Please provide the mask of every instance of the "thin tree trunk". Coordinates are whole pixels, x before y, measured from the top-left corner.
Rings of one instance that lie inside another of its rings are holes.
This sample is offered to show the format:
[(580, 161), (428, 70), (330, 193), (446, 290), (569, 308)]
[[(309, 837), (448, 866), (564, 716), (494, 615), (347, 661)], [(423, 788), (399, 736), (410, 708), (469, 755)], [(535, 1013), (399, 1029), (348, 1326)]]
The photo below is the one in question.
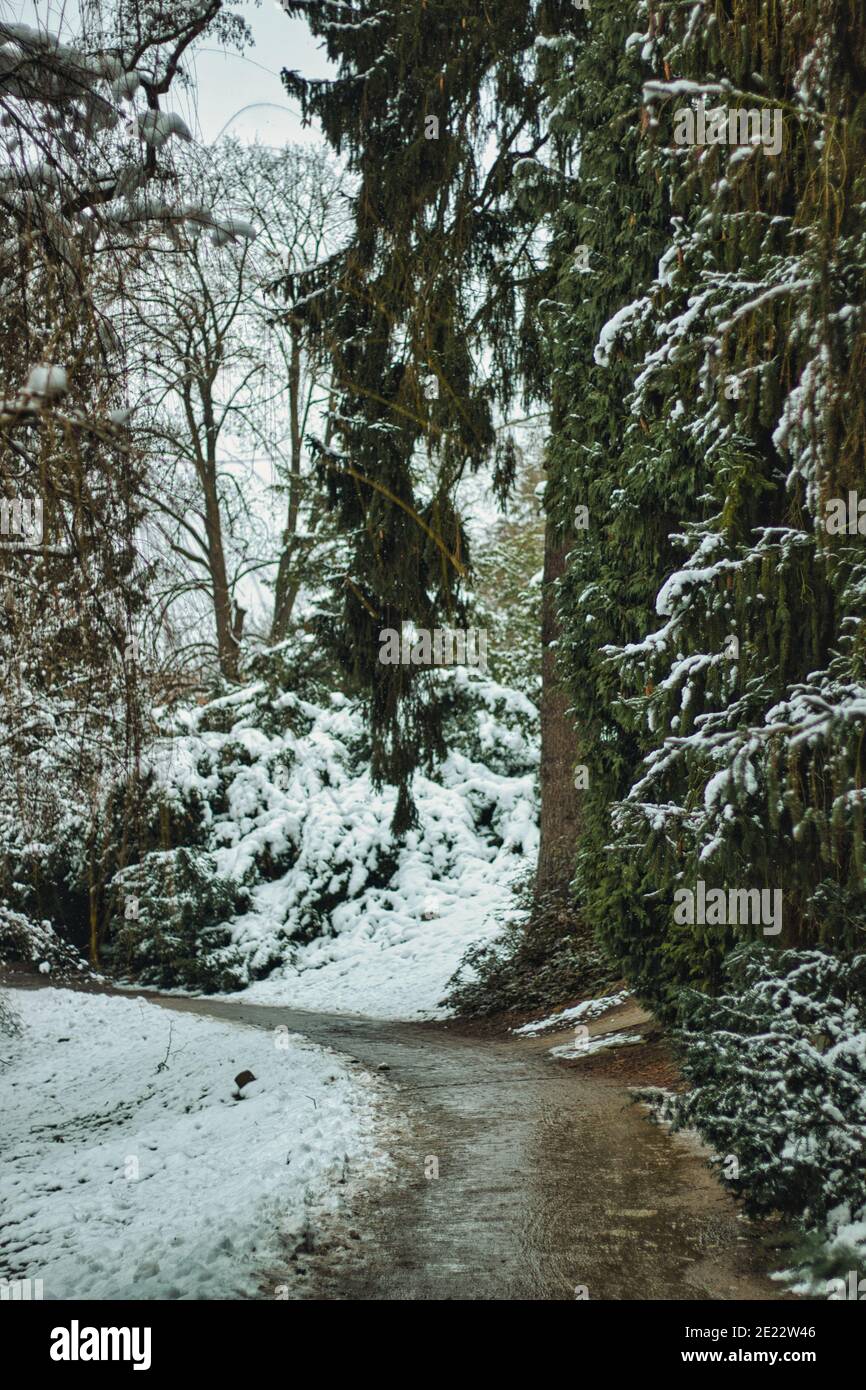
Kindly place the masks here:
[[(301, 366), (300, 331), (296, 339), (294, 327), (290, 379), (290, 400), (292, 440), (291, 476), (288, 513), (275, 587), (275, 603), (271, 634), (272, 642), (279, 642), (287, 636), (294, 604), (303, 582), (307, 557), (315, 545), (314, 536), (324, 510), (320, 494), (314, 494), (306, 522), (306, 535), (298, 537), (297, 529), (302, 493), (301, 462), (302, 438), (300, 423), (300, 372)], [(331, 390), (325, 430), (324, 442), (326, 447), (330, 444), (334, 431), (333, 416), (334, 396)]]
[(581, 826), (580, 794), (575, 788), (575, 767), (578, 761), (578, 741), (572, 718), (568, 713), (569, 697), (559, 678), (554, 643), (560, 635), (556, 606), (555, 582), (564, 572), (570, 540), (558, 532), (548, 517), (546, 529), (541, 618), (542, 660), (540, 795), (541, 799), (540, 844), (534, 891), (536, 905), (552, 899), (566, 900), (574, 872), (576, 849)]
[[(203, 494), (206, 543), (214, 610), (219, 668), (222, 675), (228, 680), (235, 682), (239, 681), (239, 634), (236, 626), (238, 619), (233, 610), (222, 537), (222, 522), (217, 480), (217, 432), (212, 394), (212, 377), (204, 377), (198, 383), (205, 429), (206, 455), (199, 454), (196, 465)], [(238, 620), (242, 627), (243, 618)]]
[(88, 848), (88, 882), (89, 930), (89, 959), (92, 966), (97, 967), (99, 963), (99, 913), (98, 890), (94, 876), (93, 861), (93, 847), (91, 844)]
[(300, 327), (293, 323), (291, 329), (291, 351), (289, 381), (289, 397), (291, 440), (290, 483), (287, 519), (275, 588), (275, 605), (271, 636), (273, 641), (282, 640), (287, 635), (292, 609), (300, 586), (295, 571), (296, 548), (295, 544), (301, 497), (301, 436), (300, 413), (301, 345)]
[(221, 532), (221, 520), (215, 478), (207, 468), (202, 477), (205, 506), (205, 524), (215, 621), (219, 667), (222, 674), (228, 680), (235, 681), (239, 680), (239, 648), (234, 629), (233, 612)]

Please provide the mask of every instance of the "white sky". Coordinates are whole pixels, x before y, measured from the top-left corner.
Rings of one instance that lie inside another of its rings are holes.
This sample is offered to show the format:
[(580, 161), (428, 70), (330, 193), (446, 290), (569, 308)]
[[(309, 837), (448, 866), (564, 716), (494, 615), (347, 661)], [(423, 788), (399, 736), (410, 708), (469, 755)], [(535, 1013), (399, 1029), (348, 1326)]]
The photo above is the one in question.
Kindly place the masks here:
[[(302, 127), (298, 105), (287, 97), (279, 76), (282, 67), (293, 68), (310, 77), (325, 76), (329, 70), (327, 59), (303, 20), (289, 18), (277, 0), (241, 0), (233, 4), (229, 0), (225, 7), (242, 13), (253, 33), (254, 45), (243, 55), (223, 50), (206, 41), (202, 43), (188, 69), (195, 86), (192, 92), (174, 88), (172, 100), (200, 141), (210, 143), (227, 127), (241, 139), (260, 139), (262, 143), (274, 146), (317, 139), (315, 130)], [(68, 36), (78, 28), (79, 0), (0, 0), (0, 16), (45, 27)], [(104, 0), (106, 9), (110, 9), (111, 0)]]
[(194, 67), (198, 94), (198, 136), (207, 143), (214, 139), (228, 123), (233, 134), (246, 139), (259, 138), (262, 143), (276, 145), (318, 138), (314, 129), (301, 127), (299, 106), (287, 96), (279, 77), (281, 68), (297, 69), (306, 77), (326, 76), (330, 66), (304, 21), (290, 18), (276, 0), (263, 0), (259, 8), (249, 3), (238, 7), (254, 33), (255, 45), (243, 56), (219, 50), (205, 43), (198, 52)]
[[(321, 140), (321, 133), (314, 127), (302, 127), (299, 107), (285, 92), (279, 74), (282, 67), (299, 70), (306, 77), (323, 77), (333, 70), (303, 20), (290, 18), (277, 0), (226, 0), (226, 8), (241, 13), (252, 31), (254, 43), (244, 54), (219, 49), (213, 41), (200, 43), (187, 63), (191, 87), (173, 86), (169, 105), (183, 116), (198, 141), (208, 145), (227, 130), (245, 141), (257, 139), (269, 146)], [(0, 17), (41, 26), (72, 42), (80, 31), (79, 0), (0, 0)], [(488, 523), (497, 513), (482, 474), (465, 485), (463, 501), (478, 522)], [(255, 470), (264, 484), (271, 480), (270, 465), (263, 461)], [(258, 605), (250, 593), (243, 596), (254, 610)], [(259, 588), (259, 581), (251, 578), (245, 588)], [(102, 0), (107, 13), (113, 0)]]

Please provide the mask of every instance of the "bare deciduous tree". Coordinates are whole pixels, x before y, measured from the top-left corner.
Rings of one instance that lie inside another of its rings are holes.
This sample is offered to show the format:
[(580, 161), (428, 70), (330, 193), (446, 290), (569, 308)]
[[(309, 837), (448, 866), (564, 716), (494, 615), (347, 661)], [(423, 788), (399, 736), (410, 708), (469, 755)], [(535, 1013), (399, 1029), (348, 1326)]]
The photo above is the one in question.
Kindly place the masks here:
[[(163, 258), (134, 293), (147, 428), (156, 465), (148, 497), (158, 534), (176, 559), (161, 598), (164, 611), (191, 595), (204, 596), (213, 618), (217, 666), (225, 679), (238, 680), (245, 584), (277, 566), (271, 638), (286, 636), (297, 592), (315, 556), (323, 510), (318, 489), (305, 456), (304, 436), (325, 395), (320, 366), (304, 348), (301, 316), (285, 295), (285, 280), (324, 255), (339, 232), (338, 178), (322, 153), (290, 147), (278, 152), (224, 141), (211, 158), (188, 161), (184, 182), (192, 196), (185, 224), (173, 233), (172, 254)], [(264, 524), (263, 494), (272, 483), (285, 498), (285, 521), (278, 536)], [(188, 658), (202, 656), (201, 613), (191, 604), (182, 641)], [(207, 236), (196, 221), (195, 205), (233, 208)]]
[[(135, 552), (144, 472), (140, 443), (129, 430), (129, 367), (116, 324), (133, 268), (158, 255), (167, 230), (182, 223), (189, 213), (179, 196), (170, 156), (176, 144), (191, 140), (184, 120), (165, 105), (191, 45), (208, 32), (240, 40), (246, 27), (215, 0), (184, 0), (169, 11), (154, 0), (120, 0), (108, 25), (56, 34), (0, 16), (0, 275), (4, 288), (0, 314), (0, 502), (4, 534), (0, 539), (0, 736), (6, 771), (0, 797), (0, 893), (41, 916), (60, 906), (73, 931), (89, 937), (92, 958), (98, 953), (101, 893), (106, 869), (101, 848), (108, 788), (136, 771), (141, 745), (140, 656), (136, 626), (147, 576)], [(80, 848), (66, 859), (66, 878), (51, 869), (52, 856), (70, 835)], [(122, 820), (124, 842), (134, 823), (135, 800)], [(217, 228), (217, 212), (203, 209), (197, 219)]]

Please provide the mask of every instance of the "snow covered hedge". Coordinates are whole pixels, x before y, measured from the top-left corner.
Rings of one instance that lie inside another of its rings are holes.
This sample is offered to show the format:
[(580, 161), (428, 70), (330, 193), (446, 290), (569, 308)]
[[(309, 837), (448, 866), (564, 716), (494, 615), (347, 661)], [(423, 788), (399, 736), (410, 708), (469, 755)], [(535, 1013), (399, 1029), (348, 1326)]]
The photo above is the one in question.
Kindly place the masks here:
[(727, 963), (724, 991), (717, 997), (692, 995), (684, 1023), (685, 1072), (693, 1088), (674, 1102), (673, 1115), (678, 1126), (692, 1125), (712, 1142), (725, 1175), (732, 1167), (723, 1161), (733, 1154), (737, 1161), (737, 1176), (725, 1178), (753, 1215), (781, 1211), (796, 1215), (808, 1229), (833, 1242), (845, 1268), (852, 1268), (850, 1247), (860, 1241), (866, 1254), (866, 1172), (863, 1157), (866, 1146), (866, 954), (842, 959), (818, 950), (773, 952), (761, 945), (737, 951)]
[(62, 975), (86, 971), (85, 963), (76, 951), (58, 935), (50, 922), (46, 920), (38, 921), (0, 902), (0, 967), (7, 963), (17, 963), (37, 967), (42, 974), (56, 973)]
[(226, 919), (249, 905), (249, 897), (234, 881), (215, 872), (212, 857), (203, 851), (181, 847), (174, 850), (149, 852), (141, 862), (117, 873), (112, 885), (120, 897), (119, 914), (122, 920), (116, 935), (116, 962), (158, 986), (170, 986), (180, 978), (190, 980), (206, 990), (217, 990), (237, 985), (243, 966), (238, 952), (233, 950)]
[(145, 983), (212, 990), (239, 987), (267, 977), (306, 944), (343, 933), (407, 933), (416, 922), (433, 922), (462, 899), (482, 901), (533, 860), (537, 844), (534, 780), (536, 711), (528, 699), (464, 667), (439, 671), (451, 751), (433, 776), (415, 775), (419, 822), (399, 844), (390, 832), (395, 790), (371, 786), (366, 726), (361, 708), (339, 691), (310, 700), (265, 678), (199, 708), (180, 710), (164, 721), (165, 737), (154, 749), (143, 789), (142, 820), (147, 830), (138, 861), (122, 867), (108, 883), (110, 962)]

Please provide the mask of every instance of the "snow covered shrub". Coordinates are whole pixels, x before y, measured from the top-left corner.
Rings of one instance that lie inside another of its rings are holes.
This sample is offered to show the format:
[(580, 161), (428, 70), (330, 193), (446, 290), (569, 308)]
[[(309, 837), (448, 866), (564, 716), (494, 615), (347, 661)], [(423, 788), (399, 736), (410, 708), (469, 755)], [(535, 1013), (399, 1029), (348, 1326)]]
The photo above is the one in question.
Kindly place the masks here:
[[(64, 929), (81, 945), (87, 938), (87, 899), (82, 844), (86, 836), (86, 819), (72, 802), (73, 788), (66, 783), (63, 769), (43, 795), (38, 835), (28, 833), (11, 795), (7, 802), (0, 792), (0, 895), (11, 910), (37, 920), (44, 919), (62, 921)], [(60, 789), (69, 793), (66, 805), (61, 804)]]
[[(326, 704), (332, 691), (341, 689), (340, 673), (326, 644), (320, 638), (319, 632), (298, 628), (288, 637), (273, 646), (252, 655), (246, 666), (250, 680), (256, 682), (267, 695), (267, 701), (259, 695), (258, 706), (270, 732), (278, 732), (288, 728), (296, 732), (309, 727), (309, 714), (303, 711), (311, 705), (319, 707)], [(317, 627), (320, 620), (317, 616), (313, 621)]]
[(443, 729), (447, 747), (458, 749), (468, 757), (505, 776), (524, 776), (538, 766), (538, 710), (529, 698), (518, 690), (504, 686), (467, 667), (435, 671), (443, 713)]
[(866, 1146), (866, 956), (837, 957), (818, 950), (777, 952), (756, 944), (736, 952), (726, 964), (724, 991), (717, 997), (687, 995), (682, 1036), (685, 1049), (684, 1071), (693, 1088), (674, 1102), (675, 1124), (696, 1126), (709, 1140), (720, 1157), (736, 1156), (738, 1175), (727, 1180), (752, 1213), (787, 1212), (801, 1219), (806, 1227), (837, 1227), (855, 1213), (866, 1214), (866, 1174), (863, 1157)]
[[(537, 838), (533, 766), (538, 756), (531, 736), (535, 710), (525, 697), (464, 669), (438, 671), (452, 727), (452, 749), (433, 776), (415, 775), (414, 788), (419, 823), (399, 842), (390, 831), (396, 788), (373, 788), (363, 710), (343, 693), (334, 690), (317, 705), (285, 689), (263, 668), (260, 680), (200, 707), (179, 709), (164, 720), (165, 738), (151, 750), (141, 816), (151, 837), (142, 859), (116, 872), (107, 889), (115, 905), (110, 930), (116, 964), (162, 984), (182, 982), (220, 989), (262, 978), (315, 940), (358, 931), (394, 939), (452, 910), (458, 901), (476, 899), (480, 928), (484, 909), (534, 857)], [(139, 919), (127, 919), (124, 903), (137, 895)], [(169, 834), (183, 834), (184, 858)]]
[[(113, 790), (105, 816), (105, 843), (117, 853), (123, 844), (127, 861), (136, 861), (151, 851), (214, 848), (214, 822), (230, 818), (240, 796), (249, 802), (255, 785), (262, 793), (271, 774), (276, 785), (285, 781), (295, 756), (287, 736), (309, 733), (316, 709), (301, 699), (293, 686), (282, 683), (296, 680), (301, 689), (322, 693), (320, 682), (302, 662), (303, 642), (294, 641), (251, 661), (253, 682), (241, 688), (223, 688), (204, 705), (188, 708), (182, 705), (153, 711), (158, 733), (143, 758), (140, 777), (133, 787), (120, 782)], [(260, 845), (256, 866), (265, 878), (285, 870), (289, 862), (272, 841)], [(272, 762), (264, 777), (257, 777), (254, 766), (265, 748)], [(136, 808), (134, 825), (129, 824), (128, 804), (132, 800)]]
[(0, 1037), (15, 1037), (21, 1032), (21, 1022), (13, 1007), (6, 991), (0, 991)]
[(235, 987), (241, 980), (239, 956), (232, 946), (228, 920), (248, 905), (248, 897), (236, 882), (218, 874), (213, 856), (200, 850), (180, 849), (149, 852), (140, 863), (119, 871), (111, 881), (115, 911), (108, 925), (113, 939), (109, 954), (115, 968), (134, 975), (144, 983), (164, 987), (181, 986), (210, 992)]
[(86, 965), (76, 950), (59, 936), (49, 920), (38, 921), (0, 902), (0, 965), (14, 963), (38, 967), (42, 973), (62, 976), (85, 971)]

